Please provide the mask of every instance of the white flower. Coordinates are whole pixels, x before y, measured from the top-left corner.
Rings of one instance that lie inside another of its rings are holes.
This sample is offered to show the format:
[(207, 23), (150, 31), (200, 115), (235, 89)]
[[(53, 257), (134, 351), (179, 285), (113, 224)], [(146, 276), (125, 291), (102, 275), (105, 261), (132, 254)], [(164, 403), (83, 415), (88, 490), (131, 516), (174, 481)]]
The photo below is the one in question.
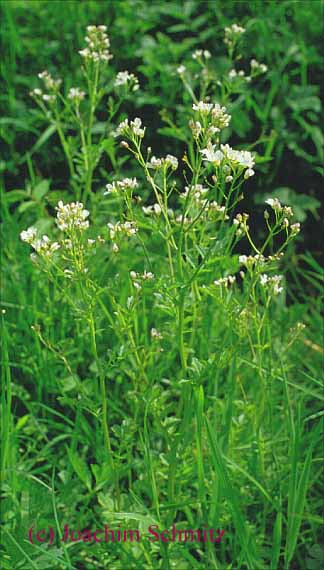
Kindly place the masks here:
[(266, 287), (268, 287), (270, 291), (271, 292), (275, 295), (277, 295), (283, 291), (283, 287), (281, 286), (280, 285), (283, 278), (283, 276), (281, 275), (275, 275), (271, 277), (269, 277), (265, 274), (261, 274), (260, 277), (260, 282), (261, 286)]
[(189, 126), (191, 130), (194, 137), (194, 138), (198, 138), (200, 135), (202, 131), (202, 126), (200, 122), (198, 121), (189, 120)]
[(239, 258), (239, 263), (242, 264), (246, 264), (248, 260), (248, 257), (245, 255), (240, 255)]
[(56, 208), (57, 212), (56, 222), (59, 229), (63, 231), (70, 231), (74, 229), (81, 231), (86, 230), (89, 226), (89, 222), (87, 219), (89, 215), (89, 211), (84, 208), (82, 203), (78, 202), (73, 202), (69, 204), (64, 205), (63, 201), (59, 201)]
[(211, 103), (206, 103), (202, 101), (199, 101), (198, 104), (193, 104), (193, 110), (194, 110), (203, 114), (209, 114), (211, 111), (213, 107), (213, 104)]
[(84, 98), (86, 93), (78, 88), (71, 88), (68, 93), (67, 98), (76, 103), (80, 103)]
[(183, 76), (186, 71), (186, 67), (184, 65), (180, 65), (177, 69), (177, 73), (181, 76), (182, 74)]
[(137, 77), (132, 73), (127, 72), (129, 71), (122, 71), (117, 74), (114, 84), (115, 87), (125, 86), (129, 86), (130, 87), (132, 91), (137, 91), (139, 88), (139, 83)]
[(45, 102), (54, 102), (56, 99), (56, 95), (52, 94), (44, 94), (43, 93), (42, 98)]
[(79, 51), (79, 54), (86, 60), (90, 60), (94, 62), (107, 62), (113, 57), (109, 51), (110, 42), (106, 32), (107, 27), (103, 25), (98, 26), (87, 26), (87, 35), (85, 38), (85, 42), (87, 43), (87, 47)]
[(195, 60), (204, 58), (206, 59), (210, 59), (211, 57), (211, 53), (207, 50), (198, 49), (193, 52), (192, 57)]
[(147, 272), (146, 269), (142, 275), (142, 279), (145, 280), (150, 280), (154, 279), (154, 274), (151, 272)]
[(120, 123), (115, 132), (115, 136), (124, 135), (128, 134), (129, 128), (129, 122), (127, 118), (125, 120)]
[(268, 69), (267, 65), (258, 62), (257, 60), (253, 59), (250, 61), (251, 70), (257, 73), (265, 73)]
[[(36, 252), (40, 255), (47, 259), (51, 258), (54, 252), (60, 248), (60, 244), (57, 242), (52, 242), (47, 235), (43, 235), (42, 238), (37, 238), (37, 231), (35, 227), (31, 227), (20, 233), (20, 238), (25, 242), (31, 245)], [(37, 262), (37, 256), (34, 254), (32, 254), (32, 260)]]
[(224, 43), (228, 45), (230, 47), (234, 47), (235, 43), (245, 31), (245, 28), (234, 23), (230, 26), (225, 28), (225, 34)]
[(243, 150), (234, 150), (227, 144), (224, 145), (221, 145), (221, 150), (225, 157), (230, 161), (234, 167), (236, 165), (248, 169), (252, 169), (255, 163), (253, 156), (249, 151)]
[(184, 199), (187, 198), (190, 193), (193, 197), (194, 197), (196, 201), (198, 201), (208, 192), (208, 188), (203, 187), (200, 183), (195, 185), (190, 186), (192, 187), (187, 186), (186, 185), (185, 190), (179, 197)]
[(166, 166), (170, 166), (172, 170), (176, 170), (178, 167), (178, 160), (175, 156), (168, 154), (165, 159), (165, 162)]
[(267, 284), (268, 280), (268, 276), (265, 274), (261, 274), (260, 277), (260, 282), (262, 286), (265, 286)]
[(292, 236), (293, 235), (297, 235), (300, 231), (301, 226), (300, 223), (295, 223), (290, 226)]
[(140, 118), (135, 118), (134, 121), (131, 121), (130, 126), (131, 129), (133, 133), (141, 138), (143, 137), (145, 133), (145, 129), (143, 129), (141, 128), (142, 122)]
[(45, 70), (37, 75), (43, 81), (45, 88), (52, 92), (57, 92), (63, 80), (59, 79), (54, 79), (49, 72)]
[(37, 229), (34, 227), (32, 226), (27, 229), (28, 230), (23, 230), (20, 234), (20, 236), (21, 240), (30, 244), (32, 244), (34, 241), (37, 235)]
[(236, 277), (231, 275), (225, 277), (214, 281), (214, 283), (216, 286), (220, 286), (224, 285), (226, 288), (230, 285), (234, 284), (236, 280)]
[(212, 109), (211, 114), (212, 121), (214, 126), (216, 126), (220, 129), (224, 129), (224, 128), (228, 127), (231, 119), (230, 115), (226, 113), (226, 107), (222, 106), (221, 106), (217, 103), (215, 103)]
[(163, 339), (163, 337), (161, 333), (156, 329), (155, 328), (151, 328), (150, 334), (151, 334), (152, 339), (155, 339), (159, 340)]
[(273, 198), (270, 198), (265, 201), (266, 204), (270, 205), (270, 207), (276, 211), (280, 211), (279, 212), (282, 210), (282, 206), (280, 202), (277, 198), (271, 199)]
[(138, 138), (143, 138), (145, 133), (145, 127), (141, 128), (142, 122), (140, 118), (136, 118), (129, 123), (129, 119), (125, 119), (117, 128), (114, 134), (116, 136), (123, 135), (132, 138), (134, 135), (140, 137)]
[(151, 161), (147, 163), (147, 167), (150, 168), (158, 170), (164, 168), (164, 167), (169, 168), (169, 166), (172, 170), (176, 170), (178, 167), (178, 159), (172, 155), (168, 154), (165, 158), (157, 158), (154, 156), (152, 156)]
[(144, 213), (144, 214), (149, 215), (154, 214), (158, 216), (162, 213), (162, 211), (161, 206), (157, 203), (155, 203), (155, 204), (147, 206), (143, 206), (142, 209)]
[(33, 97), (41, 97), (43, 95), (43, 91), (41, 89), (37, 88), (33, 89), (30, 93), (30, 95)]
[[(224, 206), (220, 206), (216, 201), (212, 201), (207, 204), (207, 208), (208, 208), (216, 212), (223, 213), (225, 213), (226, 209), (226, 207)], [(228, 219), (228, 216), (226, 216), (225, 219)]]
[(111, 239), (114, 240), (115, 237), (119, 234), (123, 234), (127, 236), (128, 237), (130, 237), (136, 234), (138, 230), (136, 223), (136, 222), (131, 221), (127, 221), (123, 223), (117, 220), (116, 224), (108, 223), (107, 225), (109, 229), (109, 234)]
[(134, 189), (138, 187), (138, 183), (136, 178), (126, 178), (120, 181), (114, 181), (113, 183), (109, 184), (106, 185), (106, 192), (104, 192), (104, 196), (105, 195), (113, 193), (117, 193), (119, 191), (124, 191), (130, 189)]
[(247, 179), (253, 176), (255, 173), (253, 169), (248, 168), (245, 172), (244, 175), (244, 179)]
[(288, 206), (284, 206), (283, 209), (283, 214), (288, 217), (288, 218), (293, 216), (294, 215), (293, 212), (292, 208)]
[(215, 150), (216, 146), (209, 142), (206, 148), (200, 151), (206, 161), (214, 163), (215, 165), (219, 165), (222, 160), (224, 156), (221, 150)]

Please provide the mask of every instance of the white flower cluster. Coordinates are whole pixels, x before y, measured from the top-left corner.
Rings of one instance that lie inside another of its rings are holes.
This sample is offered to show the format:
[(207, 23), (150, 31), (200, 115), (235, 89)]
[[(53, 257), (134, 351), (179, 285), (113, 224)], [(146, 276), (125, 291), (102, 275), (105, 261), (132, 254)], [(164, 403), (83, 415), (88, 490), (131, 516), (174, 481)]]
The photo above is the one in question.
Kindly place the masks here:
[(192, 223), (193, 221), (193, 219), (191, 217), (187, 216), (183, 216), (183, 214), (181, 214), (175, 217), (175, 222), (180, 224), (183, 225), (188, 225)]
[(234, 170), (241, 169), (245, 169), (244, 174), (244, 178), (246, 179), (254, 175), (253, 167), (255, 163), (253, 156), (249, 151), (243, 150), (233, 150), (228, 144), (224, 145), (220, 145), (220, 149), (216, 149), (216, 146), (209, 142), (206, 148), (200, 151), (203, 155), (206, 161), (212, 163), (216, 166), (220, 166), (221, 163), (225, 163), (225, 165), (229, 166)]
[(154, 205), (144, 206), (142, 208), (144, 214), (149, 215), (155, 215), (160, 216), (162, 212), (161, 206), (157, 203), (152, 204)]
[(108, 223), (107, 225), (109, 229), (109, 234), (111, 239), (113, 240), (118, 235), (124, 234), (125, 235), (129, 237), (133, 236), (137, 233), (138, 229), (135, 221), (127, 221), (123, 223), (117, 220), (116, 224)]
[(189, 120), (189, 126), (195, 139), (198, 139), (201, 134), (203, 130), (203, 128), (200, 122), (198, 121)]
[(228, 78), (232, 81), (238, 80), (236, 79), (247, 81), (245, 82), (250, 82), (251, 80), (251, 76), (246, 76), (244, 70), (242, 70), (236, 71), (234, 68), (230, 70), (228, 74)]
[(57, 79), (55, 80), (47, 70), (44, 71), (38, 74), (38, 77), (43, 81), (45, 88), (49, 91), (57, 91), (61, 85), (62, 81), (61, 79)]
[(206, 114), (206, 115), (210, 114), (211, 111), (213, 107), (213, 103), (208, 103), (201, 101), (200, 100), (197, 104), (193, 104), (193, 110), (194, 110), (202, 114)]
[(148, 272), (145, 270), (143, 274), (138, 273), (132, 270), (131, 272), (130, 270), (130, 276), (132, 280), (141, 279), (145, 281), (146, 280), (150, 280), (154, 279), (154, 275), (152, 272)]
[(131, 272), (130, 270), (130, 276), (132, 280), (134, 287), (139, 290), (142, 288), (140, 281), (150, 281), (154, 279), (154, 275), (152, 272), (148, 272), (145, 270), (143, 274), (138, 273), (132, 270)]
[(138, 90), (139, 88), (139, 82), (136, 76), (132, 73), (130, 73), (126, 70), (127, 71), (122, 71), (118, 73), (115, 80), (114, 85), (116, 88), (124, 86), (129, 87), (130, 90), (134, 92)]
[(178, 167), (178, 159), (172, 155), (168, 154), (165, 158), (157, 158), (154, 156), (152, 156), (151, 161), (147, 163), (147, 167), (150, 168), (157, 170), (165, 168), (170, 168), (175, 171)]
[(246, 223), (249, 217), (250, 216), (246, 213), (240, 214), (242, 213), (238, 213), (234, 219), (233, 221), (233, 225), (237, 227), (236, 231), (236, 235), (239, 237), (249, 229), (249, 227)]
[(37, 88), (31, 91), (30, 93), (31, 97), (40, 98), (45, 102), (49, 102), (50, 103), (55, 101), (62, 81), (61, 79), (54, 79), (49, 72), (45, 70), (37, 75), (43, 81), (45, 89), (49, 92), (45, 93), (42, 89)]
[(150, 334), (152, 339), (161, 340), (163, 339), (163, 335), (155, 328), (151, 328)]
[(221, 151), (224, 155), (225, 159), (231, 163), (231, 165), (238, 165), (239, 167), (246, 168), (247, 170), (244, 175), (245, 179), (246, 178), (253, 176), (254, 172), (252, 169), (255, 165), (255, 161), (252, 154), (248, 151), (244, 150), (234, 150), (227, 144), (221, 146)]
[(234, 284), (236, 280), (236, 277), (231, 275), (225, 277), (214, 281), (214, 283), (216, 286), (220, 286), (224, 285), (227, 289), (227, 287)]
[[(60, 246), (58, 242), (51, 242), (50, 238), (46, 235), (44, 235), (40, 238), (37, 237), (37, 229), (33, 226), (25, 230), (20, 233), (21, 240), (29, 244), (37, 253), (46, 258), (51, 258), (54, 252), (58, 250)], [(32, 258), (34, 259), (34, 255)]]
[[(210, 213), (225, 214), (226, 210), (225, 206), (222, 206), (217, 203), (217, 201), (209, 201), (206, 197), (207, 192), (208, 194), (209, 189), (204, 187), (200, 184), (196, 184), (191, 187), (186, 186), (184, 192), (180, 196), (181, 199), (187, 199), (188, 195), (189, 195), (193, 198), (194, 202), (199, 209), (203, 209), (206, 214)], [(225, 219), (228, 219), (228, 216), (225, 216)]]
[(131, 138), (135, 135), (136, 137), (143, 138), (145, 133), (145, 128), (146, 127), (142, 128), (142, 122), (140, 118), (136, 118), (129, 123), (129, 119), (125, 119), (122, 123), (120, 123), (115, 132), (113, 136), (125, 136)]
[(262, 63), (259, 63), (257, 60), (253, 59), (252, 59), (250, 63), (251, 68), (251, 72), (254, 74), (260, 74), (265, 73), (268, 69), (267, 65)]
[(69, 204), (64, 205), (63, 201), (59, 201), (56, 208), (57, 212), (56, 221), (57, 225), (60, 230), (70, 232), (74, 230), (85, 231), (89, 226), (89, 222), (87, 219), (89, 215), (89, 211), (84, 208), (83, 204), (79, 202), (73, 202)]
[(104, 25), (95, 26), (87, 26), (87, 34), (85, 38), (85, 42), (87, 43), (87, 47), (79, 51), (80, 55), (87, 61), (100, 62), (108, 62), (113, 56), (109, 53), (110, 42), (106, 32), (108, 28)]
[[(278, 198), (270, 198), (265, 201), (266, 205), (267, 204), (273, 209), (277, 218), (282, 221), (283, 227), (287, 229), (290, 228), (291, 234), (293, 236), (297, 235), (300, 231), (300, 223), (290, 224), (290, 219), (293, 215), (293, 211), (291, 207), (282, 205)], [(265, 218), (270, 217), (266, 210), (265, 214)]]
[(228, 47), (232, 48), (244, 32), (246, 31), (245, 28), (234, 23), (230, 26), (229, 27), (225, 27), (225, 34), (224, 43), (229, 46)]
[(203, 116), (208, 116), (211, 120), (212, 125), (220, 130), (228, 127), (231, 119), (230, 115), (226, 113), (226, 107), (222, 106), (217, 103), (208, 103), (200, 100), (197, 104), (193, 103), (193, 110)]
[(197, 104), (193, 104), (193, 109), (199, 116), (199, 120), (189, 120), (189, 126), (195, 139), (198, 139), (202, 133), (209, 140), (214, 135), (229, 126), (231, 116), (226, 111), (226, 107), (221, 106), (217, 103), (208, 103), (200, 100)]
[(244, 255), (240, 255), (239, 258), (239, 262), (241, 265), (245, 265), (246, 267), (251, 268), (256, 265), (260, 265), (259, 266), (264, 264), (268, 261), (280, 261), (284, 254), (283, 252), (279, 252), (279, 253), (272, 255), (268, 256), (267, 258), (262, 254), (249, 255), (249, 256)]
[(212, 124), (220, 129), (224, 129), (224, 128), (228, 127), (231, 119), (230, 115), (226, 113), (226, 107), (222, 106), (221, 106), (217, 103), (215, 103), (213, 109), (211, 110), (211, 114)]
[(264, 73), (268, 70), (267, 66), (258, 62), (253, 58), (250, 63), (251, 69), (251, 75), (246, 75), (243, 69), (238, 71), (234, 68), (229, 71), (228, 75), (229, 81), (240, 81), (251, 82), (252, 78)]
[(199, 50), (195, 50), (192, 55), (192, 59), (196, 60), (209, 59), (211, 58), (211, 53), (207, 50), (197, 49)]
[(187, 198), (189, 194), (197, 201), (199, 201), (208, 193), (209, 189), (202, 186), (204, 185), (200, 184), (197, 184), (190, 187), (186, 186), (184, 191), (180, 196), (180, 198), (186, 199)]
[(291, 232), (292, 237), (293, 236), (297, 235), (300, 231), (300, 223), (296, 222), (298, 223), (291, 224), (290, 228)]
[(289, 206), (283, 206), (280, 202), (278, 198), (270, 198), (265, 201), (266, 205), (267, 204), (275, 211), (282, 214), (287, 217), (291, 217), (293, 216), (293, 212), (291, 207)]
[(68, 93), (67, 98), (74, 103), (78, 105), (85, 97), (85, 92), (78, 88), (70, 88), (69, 92)]
[[(226, 210), (226, 207), (218, 204), (217, 201), (210, 201), (212, 202), (208, 202), (206, 207), (213, 212), (224, 214), (225, 214)], [(230, 218), (226, 215), (224, 219), (228, 219)]]
[(281, 286), (281, 282), (284, 276), (280, 275), (275, 275), (271, 277), (270, 277), (266, 274), (261, 274), (260, 277), (260, 283), (262, 287), (266, 287), (275, 295), (277, 295), (283, 291), (283, 287)]
[(134, 189), (138, 187), (138, 183), (136, 177), (132, 178), (126, 178), (120, 181), (115, 181), (106, 185), (106, 192), (104, 192), (104, 196), (105, 195), (113, 193), (117, 193), (120, 191), (126, 191), (129, 189), (133, 190)]

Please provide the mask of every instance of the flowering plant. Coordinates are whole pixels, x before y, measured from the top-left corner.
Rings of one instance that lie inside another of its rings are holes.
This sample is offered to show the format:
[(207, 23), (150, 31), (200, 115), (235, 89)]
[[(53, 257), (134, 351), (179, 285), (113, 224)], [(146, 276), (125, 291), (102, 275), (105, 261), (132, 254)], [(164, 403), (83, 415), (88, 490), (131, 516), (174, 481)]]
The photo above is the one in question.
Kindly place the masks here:
[[(48, 313), (38, 310), (32, 328), (38, 358), (45, 364), (49, 379), (39, 387), (38, 401), (45, 397), (44, 414), (57, 414), (66, 431), (45, 444), (59, 455), (52, 473), (41, 472), (51, 493), (54, 516), (59, 531), (61, 513), (56, 506), (56, 487), (81, 502), (79, 529), (86, 527), (85, 513), (94, 512), (93, 520), (140, 528), (215, 525), (228, 528), (229, 544), (218, 550), (202, 543), (193, 557), (191, 545), (165, 545), (169, 542), (114, 545), (108, 555), (101, 544), (90, 556), (78, 544), (75, 559), (121, 569), (130, 559), (146, 568), (161, 567), (169, 569), (185, 561), (198, 568), (227, 566), (230, 556), (242, 568), (278, 567), (282, 558), (287, 566), (293, 558), (304, 509), (313, 447), (307, 451), (304, 470), (283, 475), (279, 463), (290, 452), (295, 467), (301, 456), (296, 451), (295, 426), (300, 438), (301, 426), (292, 416), (288, 375), (293, 368), (289, 350), (303, 336), (304, 324), (294, 319), (286, 327), (286, 255), (300, 230), (292, 208), (277, 198), (266, 198), (262, 232), (256, 232), (253, 215), (242, 210), (241, 204), (260, 174), (258, 153), (242, 142), (231, 145), (229, 130), (235, 109), (231, 100), (258, 75), (267, 73), (267, 66), (252, 59), (248, 76), (237, 67), (243, 27), (235, 24), (225, 28), (224, 39), (233, 67), (218, 83), (208, 69), (212, 54), (206, 49), (195, 50), (191, 59), (202, 69), (198, 79), (182, 64), (177, 72), (192, 101), (183, 112), (182, 151), (177, 157), (170, 153), (167, 144), (155, 150), (147, 143), (151, 126), (143, 117), (121, 114), (125, 100), (136, 98), (141, 91), (136, 75), (124, 70), (112, 77), (110, 43), (106, 26), (87, 26), (86, 45), (80, 52), (84, 85), (64, 91), (64, 83), (45, 72), (39, 74), (44, 86), (31, 93), (49, 123), (57, 130), (70, 171), (70, 197), (60, 197), (53, 211), (48, 207), (42, 218), (20, 232), (21, 241), (31, 249), (33, 291), (43, 299)], [(73, 568), (71, 549), (61, 540), (59, 554), (63, 567)], [(105, 172), (100, 166), (101, 155), (109, 151), (114, 171)], [(100, 103), (108, 109), (104, 128), (98, 128), (96, 120)], [(76, 516), (62, 497), (58, 505), (65, 516)], [(267, 536), (270, 525), (273, 533), (274, 553), (268, 553)], [(4, 464), (11, 474), (10, 454), (6, 452)], [(254, 510), (263, 514), (256, 525)], [(282, 542), (283, 519), (287, 527)], [(58, 444), (64, 440), (63, 452)]]

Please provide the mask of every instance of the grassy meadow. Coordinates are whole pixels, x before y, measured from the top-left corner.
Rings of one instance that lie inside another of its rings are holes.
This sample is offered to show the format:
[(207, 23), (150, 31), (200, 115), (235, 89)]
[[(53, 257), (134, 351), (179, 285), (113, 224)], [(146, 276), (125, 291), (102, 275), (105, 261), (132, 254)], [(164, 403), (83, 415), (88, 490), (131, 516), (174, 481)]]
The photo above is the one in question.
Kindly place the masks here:
[(316, 570), (323, 568), (323, 354), (321, 305), (323, 288), (320, 237), (320, 191), (324, 160), (321, 93), (323, 6), (319, 1), (176, 1), (2, 0), (1, 180), (2, 358), (1, 409), (1, 531), (0, 566), (2, 570)]

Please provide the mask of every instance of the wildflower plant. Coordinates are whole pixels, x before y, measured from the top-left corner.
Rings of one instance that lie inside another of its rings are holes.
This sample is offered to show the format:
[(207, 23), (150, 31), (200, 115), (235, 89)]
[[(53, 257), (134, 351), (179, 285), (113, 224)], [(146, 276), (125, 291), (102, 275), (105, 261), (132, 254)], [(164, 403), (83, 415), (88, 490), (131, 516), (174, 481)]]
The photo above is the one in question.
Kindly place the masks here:
[[(108, 64), (113, 57), (110, 51), (110, 42), (107, 32), (107, 27), (103, 25), (99, 26), (88, 26), (85, 41), (86, 46), (78, 52), (83, 61), (82, 70), (84, 86), (70, 88), (66, 94), (61, 91), (62, 79), (54, 79), (48, 71), (39, 73), (39, 78), (43, 84), (43, 89), (36, 88), (30, 93), (46, 118), (57, 131), (68, 163), (72, 186), (78, 199), (89, 200), (93, 189), (93, 178), (94, 172), (106, 147), (105, 142), (108, 133), (106, 129), (98, 135), (95, 131), (96, 115), (103, 98), (108, 96), (108, 120), (112, 120), (122, 103), (130, 93), (139, 89), (139, 82), (135, 75), (126, 71), (118, 72), (114, 79)], [(75, 134), (73, 138), (70, 134), (71, 128)]]
[[(257, 153), (240, 144), (232, 146), (228, 134), (235, 107), (230, 110), (232, 96), (267, 68), (252, 59), (249, 77), (234, 68), (216, 84), (208, 69), (212, 54), (201, 48), (192, 53), (193, 64), (201, 67), (199, 89), (183, 64), (178, 69), (179, 77), (192, 98), (181, 122), (186, 121), (186, 141), (179, 156), (170, 155), (166, 145), (154, 150), (146, 142), (151, 126), (138, 116), (116, 119), (124, 99), (135, 97), (140, 85), (135, 75), (123, 70), (112, 78), (109, 70), (110, 46), (106, 26), (88, 26), (84, 49), (80, 50), (84, 83), (63, 94), (61, 81), (44, 72), (40, 75), (44, 87), (32, 91), (33, 98), (58, 133), (71, 172), (71, 200), (61, 199), (47, 217), (47, 234), (36, 220), (19, 235), (29, 249), (38, 287), (44, 285), (54, 316), (49, 325), (42, 316), (32, 325), (39, 352), (50, 353), (63, 383), (51, 388), (75, 430), (66, 444), (68, 468), (62, 455), (57, 462), (62, 482), (71, 490), (74, 476), (84, 491), (82, 514), (95, 508), (94, 520), (137, 525), (143, 532), (152, 523), (164, 528), (170, 524), (226, 527), (231, 538), (218, 550), (207, 544), (199, 546), (199, 567), (219, 568), (231, 558), (241, 568), (260, 569), (265, 561), (275, 569), (282, 559), (288, 566), (292, 560), (305, 503), (309, 471), (283, 478), (279, 459), (285, 452), (294, 421), (281, 403), (290, 399), (286, 377), (291, 365), (289, 351), (303, 333), (302, 322), (291, 332), (280, 332), (281, 312), (285, 310), (285, 254), (301, 229), (292, 209), (275, 198), (265, 200), (263, 232), (256, 232), (252, 215), (244, 211), (244, 199), (259, 174)], [(190, 545), (169, 545), (144, 541), (142, 545), (113, 545), (108, 557), (101, 549), (90, 558), (107, 566), (112, 562), (140, 561), (146, 567), (171, 568), (184, 560), (197, 564)], [(239, 47), (244, 28), (236, 24), (225, 29), (225, 43), (234, 66), (239, 60)], [(115, 170), (98, 183), (100, 158), (105, 149), (120, 144)], [(103, 100), (109, 108), (105, 129), (99, 133), (95, 130), (96, 114)], [(253, 509), (263, 511), (257, 526), (247, 504), (252, 496)], [(274, 554), (267, 547), (268, 527), (273, 531)], [(73, 568), (68, 547), (63, 549), (66, 567)], [(66, 328), (58, 326), (61, 312), (65, 314)], [(77, 561), (87, 559), (78, 545)], [(277, 431), (276, 414), (285, 425)], [(275, 399), (273, 383), (281, 383)], [(74, 356), (79, 342), (83, 349)], [(305, 461), (310, 465), (312, 449)], [(280, 334), (280, 345), (273, 340)], [(285, 523), (285, 542), (281, 535)]]

